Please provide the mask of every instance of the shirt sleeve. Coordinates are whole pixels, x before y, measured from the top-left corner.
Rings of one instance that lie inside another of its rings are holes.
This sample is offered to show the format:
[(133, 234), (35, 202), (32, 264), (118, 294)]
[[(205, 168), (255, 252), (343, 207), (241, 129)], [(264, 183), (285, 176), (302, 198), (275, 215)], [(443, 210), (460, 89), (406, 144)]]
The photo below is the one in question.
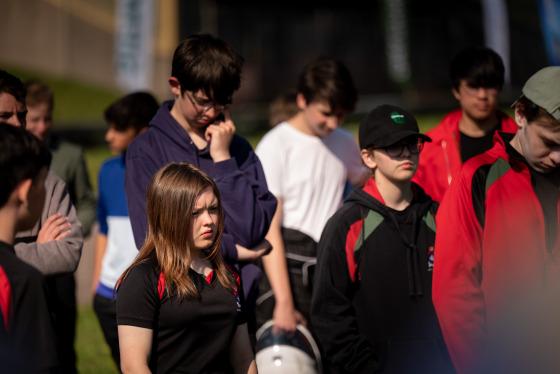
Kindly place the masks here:
[(348, 176), (347, 177), (348, 181), (354, 186), (358, 186), (364, 183), (365, 177), (366, 168), (362, 166), (362, 162), (360, 150), (353, 134), (350, 134), (347, 145), (345, 155), (346, 153), (346, 158), (345, 165), (347, 169)]
[(99, 172), (98, 181), (98, 185), (99, 195), (97, 205), (97, 219), (99, 226), (99, 232), (105, 235), (108, 235), (107, 212), (106, 204), (105, 200), (104, 181), (104, 167), (102, 166)]
[(96, 214), (96, 201), (89, 178), (86, 165), (82, 151), (80, 149), (76, 167), (74, 181), (73, 185), (76, 198), (75, 202), (78, 218), (81, 222), (84, 236), (88, 235), (95, 220)]
[(235, 147), (240, 148), (240, 157), (226, 160), (215, 164), (215, 181), (219, 189), (225, 217), (225, 231), (234, 238), (235, 242), (247, 248), (253, 248), (264, 240), (276, 209), (277, 200), (269, 190), (262, 166), (257, 156), (253, 151), (251, 147), (245, 140), (237, 138)]
[(126, 195), (128, 211), (132, 227), (135, 242), (138, 249), (142, 247), (147, 236), (147, 219), (146, 215), (147, 195), (147, 188), (150, 181), (153, 176), (159, 169), (150, 159), (134, 154), (130, 148), (127, 153), (126, 160), (125, 179), (124, 186)]
[(436, 236), (433, 281), (433, 301), (445, 341), (457, 372), (475, 372), (483, 356), (482, 348), (487, 334), (484, 296), (481, 288), (482, 274), (482, 230), (473, 207), (472, 190), (472, 175), (463, 168), (458, 176), (454, 178), (439, 208), (436, 218), (438, 230)]
[(272, 136), (267, 136), (265, 135), (258, 144), (255, 151), (262, 165), (267, 183), (269, 189), (274, 196), (280, 197), (284, 196), (282, 189), (283, 175), (283, 168), (284, 163), (281, 156), (285, 153), (280, 150), (281, 145), (275, 143)]
[[(83, 237), (81, 225), (64, 183), (58, 176), (49, 171), (45, 184), (47, 192), (41, 218), (32, 230), (18, 233), (16, 239), (15, 251), (17, 256), (38, 269), (45, 275), (53, 275), (65, 273), (72, 273), (77, 269), (81, 255), (83, 244)], [(46, 219), (57, 213), (68, 218), (71, 224), (70, 233), (62, 239), (41, 243), (36, 242), (38, 233)]]
[(359, 331), (351, 300), (354, 293), (354, 285), (350, 277), (345, 250), (346, 246), (347, 228), (338, 218), (341, 216), (335, 215), (328, 222), (324, 230), (317, 249), (317, 265), (315, 273), (311, 311), (311, 321), (327, 357), (336, 365), (341, 367), (344, 372), (355, 373), (373, 373), (379, 366), (374, 357), (372, 348), (368, 342), (366, 336)]
[(160, 300), (157, 287), (157, 280), (154, 270), (147, 264), (139, 264), (130, 271), (126, 278), (123, 279), (117, 291), (117, 325), (130, 325), (154, 330), (157, 324), (157, 317), (160, 307)]

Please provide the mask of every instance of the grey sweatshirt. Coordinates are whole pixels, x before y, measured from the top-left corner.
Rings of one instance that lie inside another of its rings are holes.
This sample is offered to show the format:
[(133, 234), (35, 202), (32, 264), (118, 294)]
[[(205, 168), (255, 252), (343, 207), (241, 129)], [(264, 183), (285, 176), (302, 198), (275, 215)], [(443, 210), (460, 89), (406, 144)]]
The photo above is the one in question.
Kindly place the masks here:
[[(16, 233), (16, 239), (15, 252), (18, 257), (36, 268), (46, 276), (67, 273), (72, 273), (77, 269), (81, 255), (83, 244), (82, 228), (64, 182), (50, 170), (45, 181), (46, 196), (41, 217), (33, 229)], [(40, 244), (36, 242), (38, 233), (46, 220), (57, 212), (69, 218), (71, 225), (71, 233), (60, 240)]]

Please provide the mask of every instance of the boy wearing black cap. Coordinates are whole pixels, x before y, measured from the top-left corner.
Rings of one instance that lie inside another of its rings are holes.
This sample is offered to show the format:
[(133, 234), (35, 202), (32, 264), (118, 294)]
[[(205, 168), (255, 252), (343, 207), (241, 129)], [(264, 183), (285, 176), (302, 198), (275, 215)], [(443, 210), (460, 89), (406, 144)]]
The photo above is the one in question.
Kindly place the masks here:
[(559, 372), (557, 350), (560, 333), (558, 292), (560, 284), (560, 240), (559, 236), (560, 210), (560, 66), (541, 69), (524, 84), (522, 97), (514, 103), (515, 119), (519, 129), (515, 135), (498, 132), (494, 138), (494, 148), (466, 162), (451, 185), (438, 213), (433, 298), (444, 337), (456, 370), (461, 373), (479, 373), (482, 367), (492, 372)]
[(397, 373), (424, 372), (443, 373), (449, 371), (450, 365), (440, 332), (431, 299), (431, 293), (436, 204), (411, 179), (416, 170), (424, 141), (432, 140), (419, 132), (415, 117), (401, 108), (390, 105), (381, 105), (372, 110), (363, 120), (358, 131), (362, 162), (373, 172), (364, 187), (355, 189), (342, 206), (329, 220), (322, 234), (318, 250), (317, 267), (313, 292), (311, 317), (326, 357), (343, 373), (369, 373), (378, 372)]

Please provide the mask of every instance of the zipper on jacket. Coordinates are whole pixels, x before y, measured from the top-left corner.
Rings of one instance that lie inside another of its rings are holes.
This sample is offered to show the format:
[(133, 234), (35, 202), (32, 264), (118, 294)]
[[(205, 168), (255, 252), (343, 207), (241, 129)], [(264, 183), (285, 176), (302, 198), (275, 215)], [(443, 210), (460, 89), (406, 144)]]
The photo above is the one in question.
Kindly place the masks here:
[(446, 141), (444, 140), (443, 139), (441, 144), (444, 152), (444, 157), (446, 165), (448, 185), (450, 185), (452, 178), (450, 164), (447, 152)]

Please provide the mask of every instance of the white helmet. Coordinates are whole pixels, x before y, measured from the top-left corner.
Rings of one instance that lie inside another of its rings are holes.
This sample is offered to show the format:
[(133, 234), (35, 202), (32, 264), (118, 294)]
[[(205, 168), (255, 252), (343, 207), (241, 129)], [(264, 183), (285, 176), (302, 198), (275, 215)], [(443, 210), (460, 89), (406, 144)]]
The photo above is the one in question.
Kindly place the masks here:
[(295, 333), (289, 336), (284, 332), (273, 332), (274, 322), (270, 319), (256, 333), (257, 342), (256, 347), (256, 363), (259, 373), (270, 374), (280, 374), (284, 373), (295, 374), (318, 374), (322, 373), (322, 365), (320, 353), (317, 345), (308, 329), (299, 324)]

